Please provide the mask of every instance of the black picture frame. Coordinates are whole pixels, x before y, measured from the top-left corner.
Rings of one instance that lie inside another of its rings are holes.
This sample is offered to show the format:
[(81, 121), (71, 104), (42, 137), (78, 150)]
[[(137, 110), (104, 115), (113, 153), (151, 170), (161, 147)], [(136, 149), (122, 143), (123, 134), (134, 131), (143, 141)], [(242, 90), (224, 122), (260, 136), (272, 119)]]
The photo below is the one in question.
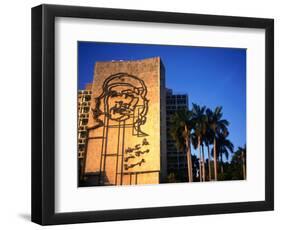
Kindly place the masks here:
[[(42, 5), (32, 8), (32, 210), (32, 221), (42, 225), (65, 224), (91, 222), (125, 220), (133, 219), (154, 218), (230, 213), (274, 210), (274, 204), (274, 19), (238, 17), (162, 12), (102, 8), (50, 5)], [(265, 133), (265, 200), (263, 201), (195, 205), (164, 207), (129, 209), (64, 213), (55, 213), (55, 90), (55, 48), (54, 43), (55, 29), (55, 17), (62, 17), (117, 20), (162, 23), (185, 24), (219, 26), (247, 28), (258, 28), (265, 29), (265, 103)]]

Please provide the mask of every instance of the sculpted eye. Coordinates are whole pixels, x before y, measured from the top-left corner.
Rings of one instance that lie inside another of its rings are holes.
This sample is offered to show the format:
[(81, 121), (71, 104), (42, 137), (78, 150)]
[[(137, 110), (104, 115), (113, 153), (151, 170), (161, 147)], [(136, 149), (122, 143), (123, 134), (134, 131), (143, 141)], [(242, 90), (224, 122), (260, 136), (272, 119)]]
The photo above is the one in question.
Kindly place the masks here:
[(108, 95), (112, 97), (116, 97), (120, 95), (119, 94), (117, 91), (113, 90), (111, 91), (109, 91)]

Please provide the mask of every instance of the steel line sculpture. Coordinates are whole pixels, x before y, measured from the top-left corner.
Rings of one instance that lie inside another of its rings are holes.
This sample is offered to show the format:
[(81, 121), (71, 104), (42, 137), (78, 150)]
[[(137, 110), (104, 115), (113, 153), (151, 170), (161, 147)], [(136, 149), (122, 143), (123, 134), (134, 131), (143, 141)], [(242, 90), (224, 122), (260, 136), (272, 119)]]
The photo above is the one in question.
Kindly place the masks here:
[[(109, 129), (118, 129), (116, 152), (116, 175), (115, 184), (117, 184), (117, 178), (120, 173), (121, 177), (121, 185), (123, 178), (123, 171), (144, 164), (145, 160), (141, 155), (149, 153), (149, 149), (141, 150), (141, 147), (150, 145), (148, 141), (145, 137), (148, 137), (148, 134), (142, 130), (142, 126), (147, 122), (147, 117), (149, 100), (147, 98), (147, 88), (143, 80), (135, 76), (125, 73), (117, 73), (106, 78), (102, 86), (102, 93), (94, 99), (94, 107), (91, 109), (94, 121), (94, 124), (91, 129), (103, 128), (103, 147), (101, 151), (100, 172), (101, 177), (99, 183), (104, 184), (103, 178), (106, 172), (106, 158), (115, 154), (107, 153), (108, 139), (108, 135)], [(134, 143), (129, 143), (125, 144), (125, 129), (131, 129), (131, 135), (139, 138), (143, 137), (140, 144), (136, 143), (134, 147), (124, 147)], [(118, 161), (120, 154), (122, 157), (120, 162)], [(112, 125), (112, 121), (115, 121), (115, 125)], [(120, 148), (119, 142), (122, 144)], [(120, 163), (122, 167), (118, 167)]]
[[(137, 117), (133, 124), (133, 135), (142, 136), (149, 136), (141, 130), (141, 126), (146, 123), (146, 117), (148, 110), (148, 104), (149, 100), (146, 98), (147, 92), (147, 88), (143, 80), (135, 76), (124, 73), (120, 73), (109, 76), (104, 82), (102, 88), (102, 93), (99, 97), (95, 98), (95, 108), (92, 108), (93, 119), (98, 123), (92, 128), (95, 129), (104, 126), (103, 122), (100, 118), (101, 115), (105, 115), (109, 119), (117, 121), (123, 121), (128, 120), (137, 109)], [(121, 100), (114, 100), (115, 104), (111, 107), (109, 105), (109, 100), (113, 100), (117, 98), (121, 98)], [(102, 109), (102, 102), (104, 105), (104, 109)], [(125, 87), (128, 89), (121, 89)]]

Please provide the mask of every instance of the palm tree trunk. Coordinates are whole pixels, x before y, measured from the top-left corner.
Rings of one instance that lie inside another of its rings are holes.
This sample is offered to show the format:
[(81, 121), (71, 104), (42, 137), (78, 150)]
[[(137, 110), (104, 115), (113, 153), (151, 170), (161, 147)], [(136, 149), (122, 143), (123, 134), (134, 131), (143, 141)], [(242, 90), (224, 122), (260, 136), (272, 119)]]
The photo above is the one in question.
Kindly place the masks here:
[(189, 176), (189, 182), (193, 182), (193, 171), (192, 173), (193, 169), (192, 164), (191, 153), (190, 144), (190, 140), (188, 140), (188, 146), (189, 144), (188, 153), (189, 168), (188, 170)]
[(205, 162), (204, 151), (204, 147), (202, 143), (202, 170), (203, 168), (202, 173), (203, 181), (205, 181), (205, 174), (206, 176), (205, 171)]
[(187, 173), (188, 181), (191, 182), (193, 181), (192, 174), (192, 165), (191, 156), (190, 145), (190, 141), (188, 140), (186, 140), (186, 145), (187, 151), (186, 155), (187, 161), (187, 168), (188, 166)]
[(190, 164), (188, 153), (189, 154), (188, 148), (186, 143), (186, 147), (187, 151), (186, 149), (186, 155), (187, 169), (187, 181), (190, 182), (190, 174), (189, 172)]
[(246, 177), (246, 169), (245, 160), (245, 156), (244, 151), (242, 151), (242, 155), (243, 169), (243, 178), (245, 181)]
[(210, 153), (209, 144), (207, 144), (208, 156), (208, 170), (209, 180), (210, 182), (212, 178), (211, 175), (211, 160), (210, 162), (211, 158)]
[[(187, 171), (188, 180), (189, 182), (193, 182), (192, 164), (191, 156), (190, 141), (190, 137), (188, 136), (185, 141), (186, 146), (187, 150), (187, 161), (188, 173)], [(185, 127), (185, 131), (188, 132), (186, 125)]]
[(216, 143), (216, 139), (214, 136), (213, 150), (214, 148), (214, 178), (216, 182), (217, 180), (217, 158)]
[(201, 157), (201, 139), (199, 135), (198, 138), (198, 143), (197, 147), (199, 152), (199, 171), (200, 183), (202, 180), (202, 172), (201, 165), (202, 165), (201, 162), (202, 164)]
[(222, 155), (220, 156), (221, 170), (221, 174), (223, 175), (224, 174), (223, 163)]

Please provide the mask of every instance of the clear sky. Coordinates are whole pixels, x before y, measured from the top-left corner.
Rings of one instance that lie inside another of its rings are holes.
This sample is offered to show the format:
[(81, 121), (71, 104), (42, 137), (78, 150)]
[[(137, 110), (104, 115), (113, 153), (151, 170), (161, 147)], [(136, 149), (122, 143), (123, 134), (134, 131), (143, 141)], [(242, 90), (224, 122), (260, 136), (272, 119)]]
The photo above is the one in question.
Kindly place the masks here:
[(159, 56), (164, 64), (166, 72), (166, 87), (173, 89), (174, 92), (187, 93), (189, 97), (189, 108), (194, 103), (214, 109), (217, 106), (223, 106), (223, 115), (230, 123), (229, 129), (230, 133), (229, 139), (233, 142), (236, 151), (238, 146), (243, 146), (246, 142), (246, 49), (230, 48), (194, 47), (184, 46), (156, 45), (134, 44), (110, 43), (86, 42), (78, 42), (78, 88), (83, 89), (86, 83), (92, 82), (93, 78), (94, 65), (96, 61), (127, 60), (132, 60), (148, 58)]

